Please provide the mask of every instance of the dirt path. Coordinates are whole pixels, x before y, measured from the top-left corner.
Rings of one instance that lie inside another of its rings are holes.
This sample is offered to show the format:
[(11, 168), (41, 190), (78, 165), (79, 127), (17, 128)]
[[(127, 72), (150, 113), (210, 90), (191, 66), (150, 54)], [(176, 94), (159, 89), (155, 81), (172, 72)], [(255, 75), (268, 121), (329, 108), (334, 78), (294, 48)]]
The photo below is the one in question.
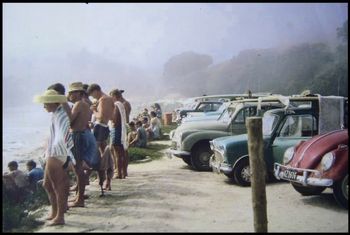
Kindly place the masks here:
[[(129, 177), (124, 180), (113, 180), (112, 191), (107, 192), (105, 198), (99, 198), (99, 191), (97, 184), (93, 183), (87, 187), (87, 193), (90, 197), (86, 202), (86, 208), (71, 208), (65, 215), (66, 225), (53, 227), (43, 226), (37, 232), (254, 232), (253, 223), (253, 215), (251, 203), (251, 188), (244, 188), (230, 183), (224, 175), (219, 175), (209, 172), (197, 172), (190, 169), (181, 159), (165, 157), (159, 160), (138, 164), (129, 165)], [(268, 232), (348, 232), (348, 211), (339, 207), (334, 200), (330, 190), (326, 190), (321, 196), (305, 197), (300, 196), (288, 183), (269, 183), (266, 189), (267, 197)]]

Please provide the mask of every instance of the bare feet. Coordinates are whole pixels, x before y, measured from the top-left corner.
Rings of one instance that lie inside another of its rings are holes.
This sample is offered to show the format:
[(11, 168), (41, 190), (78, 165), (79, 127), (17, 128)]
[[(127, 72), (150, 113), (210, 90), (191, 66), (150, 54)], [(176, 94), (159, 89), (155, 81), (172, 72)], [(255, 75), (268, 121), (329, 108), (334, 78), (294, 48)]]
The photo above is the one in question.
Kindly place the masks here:
[(110, 191), (111, 191), (111, 186), (109, 185), (107, 185), (103, 187), (103, 190)]
[(51, 226), (62, 225), (66, 224), (65, 223), (64, 219), (58, 220), (59, 219), (54, 219), (56, 220), (53, 220), (46, 225)]
[(68, 204), (68, 207), (84, 207), (84, 202), (80, 202), (74, 201), (76, 202), (72, 202)]
[(45, 220), (51, 220), (55, 217), (51, 215), (50, 215), (46, 217)]

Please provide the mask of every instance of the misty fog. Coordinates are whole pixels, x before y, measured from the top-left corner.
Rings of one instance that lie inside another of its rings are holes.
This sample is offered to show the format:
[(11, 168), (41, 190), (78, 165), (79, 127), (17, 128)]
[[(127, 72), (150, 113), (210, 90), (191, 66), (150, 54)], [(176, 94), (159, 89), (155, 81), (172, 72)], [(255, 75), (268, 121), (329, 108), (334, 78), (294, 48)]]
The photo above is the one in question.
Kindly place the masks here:
[[(272, 92), (286, 94), (301, 92), (300, 88), (306, 88), (320, 78), (328, 86), (337, 87), (328, 91), (332, 94), (347, 95), (347, 35), (348, 3), (207, 3), (141, 3), (103, 3), (72, 3), (4, 3), (3, 8), (3, 108), (32, 104), (33, 96), (41, 93), (51, 84), (60, 82), (68, 88), (69, 83), (80, 81), (84, 83), (98, 83), (106, 93), (115, 88), (124, 89), (125, 98), (133, 104), (166, 99), (176, 99), (207, 94), (234, 93), (244, 93), (249, 89), (255, 92)], [(342, 40), (337, 30), (343, 26), (346, 21), (346, 41)], [(345, 64), (342, 71), (335, 69), (338, 65)], [(336, 81), (331, 81), (336, 73), (341, 73)], [(324, 91), (324, 87), (315, 88), (316, 92)]]

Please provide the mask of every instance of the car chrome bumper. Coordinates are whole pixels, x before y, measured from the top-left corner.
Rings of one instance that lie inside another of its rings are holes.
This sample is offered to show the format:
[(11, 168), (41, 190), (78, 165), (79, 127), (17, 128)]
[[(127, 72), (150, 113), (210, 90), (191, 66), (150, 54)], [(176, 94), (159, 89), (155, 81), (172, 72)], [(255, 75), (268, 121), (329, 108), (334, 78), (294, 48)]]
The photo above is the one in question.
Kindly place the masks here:
[(166, 154), (169, 158), (173, 158), (171, 157), (174, 156), (181, 158), (184, 156), (190, 156), (191, 153), (190, 152), (177, 150), (171, 149), (169, 149), (165, 152)]
[(213, 159), (210, 159), (209, 164), (209, 165), (212, 169), (212, 171), (218, 173), (219, 175), (220, 171), (220, 168), (221, 164), (217, 162), (212, 160)]
[(227, 164), (223, 163), (221, 164), (220, 165), (220, 172), (223, 172), (225, 174), (230, 174), (234, 171), (233, 170), (232, 166), (231, 166)]
[[(309, 177), (310, 172), (311, 173), (315, 173), (315, 174), (320, 176), (321, 174), (319, 171), (315, 170), (299, 168), (288, 167), (278, 163), (274, 163), (274, 175), (278, 180), (282, 179), (287, 181), (299, 183), (303, 185), (304, 186), (317, 186), (328, 187), (333, 185), (333, 180), (331, 179), (325, 179), (313, 177)], [(303, 173), (303, 175), (297, 175), (296, 179), (294, 180), (287, 178), (284, 174), (284, 170), (292, 170)]]

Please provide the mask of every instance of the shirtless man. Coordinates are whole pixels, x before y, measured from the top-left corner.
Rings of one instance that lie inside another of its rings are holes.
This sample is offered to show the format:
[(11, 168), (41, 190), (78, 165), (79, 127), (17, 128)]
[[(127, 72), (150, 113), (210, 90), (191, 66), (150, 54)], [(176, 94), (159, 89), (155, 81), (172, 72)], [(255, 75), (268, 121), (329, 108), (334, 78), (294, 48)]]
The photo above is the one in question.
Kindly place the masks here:
[(85, 181), (86, 183), (85, 175), (83, 167), (83, 160), (84, 154), (96, 154), (96, 146), (87, 146), (83, 144), (88, 142), (87, 139), (92, 134), (89, 129), (88, 124), (91, 118), (91, 113), (89, 106), (83, 99), (84, 91), (83, 84), (80, 82), (76, 82), (69, 85), (68, 98), (74, 104), (71, 113), (71, 127), (74, 144), (72, 151), (76, 160), (76, 164), (74, 168), (77, 176), (77, 196), (73, 202), (68, 205), (70, 207), (84, 207), (84, 203)]
[(127, 127), (126, 129), (127, 121), (126, 123), (127, 117), (127, 112), (124, 105), (120, 91), (116, 89), (110, 92), (110, 96), (112, 96), (114, 102), (114, 109), (112, 121), (111, 136), (111, 146), (112, 154), (114, 158), (115, 167), (114, 178), (124, 179), (126, 176), (126, 152), (128, 147), (127, 138)]
[[(98, 103), (93, 105), (89, 108), (93, 111), (93, 114), (96, 119), (96, 121), (93, 128), (93, 132), (97, 142), (99, 149), (101, 157), (104, 156), (104, 152), (107, 145), (107, 140), (109, 136), (109, 132), (108, 122), (112, 119), (114, 107), (113, 101), (111, 97), (107, 95), (103, 92), (98, 84), (91, 84), (87, 90), (88, 95), (93, 97)], [(107, 182), (105, 188), (110, 189), (110, 183), (113, 171), (110, 166), (101, 166), (102, 169), (107, 169)], [(100, 181), (103, 180), (101, 174)], [(107, 162), (109, 161), (104, 161)]]
[[(120, 90), (120, 97), (118, 97), (123, 104), (125, 108), (126, 114), (126, 123), (129, 123), (129, 119), (131, 111), (131, 104), (124, 98), (122, 94), (124, 91), (125, 90)], [(128, 148), (126, 148), (125, 151), (125, 157), (124, 166), (125, 176), (128, 176), (127, 170), (129, 161)], [(116, 94), (119, 95), (119, 93)]]

